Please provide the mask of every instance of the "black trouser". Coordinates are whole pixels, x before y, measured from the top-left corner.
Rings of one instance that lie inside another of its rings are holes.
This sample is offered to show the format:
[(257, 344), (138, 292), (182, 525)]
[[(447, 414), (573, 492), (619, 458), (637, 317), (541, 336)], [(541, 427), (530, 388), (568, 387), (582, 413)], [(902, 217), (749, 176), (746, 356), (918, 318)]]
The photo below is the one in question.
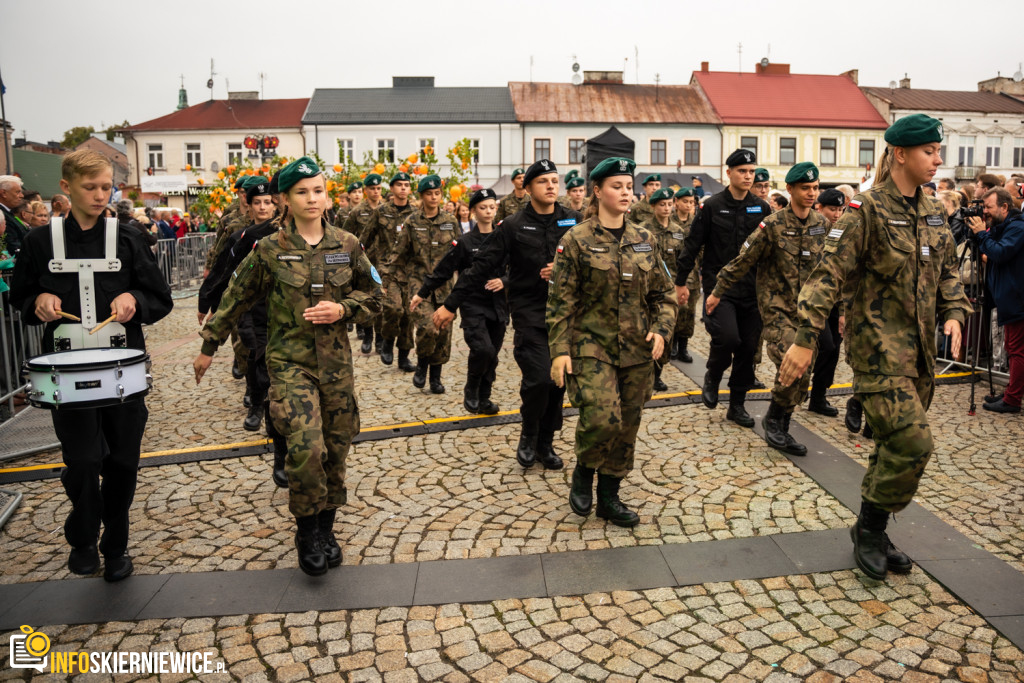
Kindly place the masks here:
[(824, 398), (825, 394), (834, 381), (835, 373), (839, 358), (842, 344), (842, 338), (839, 333), (839, 315), (838, 305), (833, 307), (827, 320), (827, 325), (819, 334), (817, 357), (813, 366), (811, 396)]
[[(265, 417), (266, 434), (274, 441), (275, 452), (285, 453), (286, 445), (284, 437), (279, 433), (270, 417), (268, 395), (270, 384), (269, 373), (266, 362), (267, 326), (265, 317), (252, 316), (245, 325), (239, 325), (239, 333), (249, 350), (246, 380), (252, 406), (263, 406)], [(250, 315), (243, 315), (243, 320)]]
[(129, 510), (135, 494), (142, 438), (148, 416), (144, 400), (139, 398), (107, 407), (89, 409), (60, 409), (52, 412), (53, 426), (62, 447), (62, 457), (65, 467), (61, 474), (61, 481), (72, 506), (64, 525), (65, 538), (72, 547), (79, 548), (96, 544), (102, 522), (104, 531), (98, 547), (105, 557), (120, 557), (127, 548), (129, 532)]
[(528, 435), (538, 435), (542, 438), (549, 438), (562, 427), (562, 408), (565, 390), (556, 386), (550, 377), (551, 363), (546, 329), (541, 328), (517, 329), (514, 334), (514, 357), (522, 372), (520, 392), (522, 403), (520, 411), (522, 419), (522, 431)]
[(748, 301), (740, 301), (729, 298), (723, 298), (710, 316), (705, 316), (705, 326), (711, 337), (710, 351), (707, 363), (707, 370), (709, 374), (720, 379), (731, 364), (732, 370), (728, 386), (732, 389), (747, 390), (754, 384), (753, 360), (760, 338), (762, 324), (757, 302), (752, 298)]
[(461, 326), (463, 330), (464, 338), (469, 350), (467, 381), (471, 382), (474, 378), (480, 378), (479, 398), (485, 400), (490, 397), (491, 389), (496, 377), (495, 371), (498, 364), (498, 356), (503, 344), (506, 327), (505, 320), (490, 319), (482, 315), (467, 317), (463, 314)]

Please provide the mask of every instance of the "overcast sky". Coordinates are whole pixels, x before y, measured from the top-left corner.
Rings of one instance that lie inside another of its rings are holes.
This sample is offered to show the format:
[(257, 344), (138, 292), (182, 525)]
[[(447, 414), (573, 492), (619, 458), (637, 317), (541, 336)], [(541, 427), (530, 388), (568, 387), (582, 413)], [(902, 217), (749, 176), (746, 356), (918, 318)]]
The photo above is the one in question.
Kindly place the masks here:
[[(569, 82), (574, 55), (584, 70), (625, 70), (626, 83), (653, 83), (657, 73), (664, 84), (685, 84), (704, 59), (716, 70), (736, 71), (741, 65), (737, 45), (742, 42), (742, 70), (749, 72), (762, 57), (791, 64), (794, 72), (834, 74), (859, 68), (861, 85), (884, 86), (908, 73), (915, 88), (975, 90), (978, 81), (1016, 72), (1022, 56), (1010, 24), (1005, 37), (956, 25), (956, 17), (963, 16), (963, 3), (942, 0), (925, 3), (870, 0), (852, 3), (815, 3), (765, 0), (704, 3), (590, 0), (574, 2), (425, 0), (333, 1), (248, 0), (236, 3), (218, 1), (0, 0), (4, 28), (0, 54), (7, 117), (18, 134), (37, 141), (59, 140), (65, 130), (78, 125), (107, 126), (127, 119), (134, 124), (174, 111), (182, 73), (190, 105), (207, 99), (211, 57), (215, 66), (213, 97), (225, 99), (227, 90), (259, 90), (262, 71), (265, 98), (309, 97), (316, 87), (388, 87), (393, 75), (434, 75), (438, 86), (495, 86), (532, 77), (538, 81)], [(970, 36), (984, 47), (970, 50), (964, 41)]]

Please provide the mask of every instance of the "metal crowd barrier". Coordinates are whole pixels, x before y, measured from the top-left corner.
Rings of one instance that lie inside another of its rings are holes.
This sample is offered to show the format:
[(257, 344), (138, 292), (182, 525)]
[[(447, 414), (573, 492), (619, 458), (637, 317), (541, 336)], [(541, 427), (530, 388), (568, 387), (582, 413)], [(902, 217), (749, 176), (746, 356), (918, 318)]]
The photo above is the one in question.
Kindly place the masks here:
[[(21, 367), (25, 360), (42, 354), (43, 325), (27, 326), (23, 324), (21, 314), (9, 303), (9, 293), (4, 293), (0, 305), (0, 367), (0, 421), (10, 418), (15, 413), (15, 395), (24, 390), (27, 383), (21, 378)], [(10, 271), (6, 271), (3, 278), (10, 285)]]
[(159, 267), (170, 287), (173, 291), (198, 288), (202, 281), (206, 257), (216, 238), (216, 232), (190, 233), (179, 239), (159, 239), (156, 246), (156, 256)]

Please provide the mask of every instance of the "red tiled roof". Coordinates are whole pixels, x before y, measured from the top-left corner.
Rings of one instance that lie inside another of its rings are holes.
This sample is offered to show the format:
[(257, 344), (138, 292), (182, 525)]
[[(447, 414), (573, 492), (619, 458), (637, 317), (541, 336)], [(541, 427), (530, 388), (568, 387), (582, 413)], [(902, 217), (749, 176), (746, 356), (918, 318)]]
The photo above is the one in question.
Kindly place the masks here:
[(210, 100), (167, 115), (131, 126), (125, 129), (130, 132), (185, 130), (208, 130), (239, 129), (252, 130), (276, 128), (300, 128), (302, 117), (310, 98), (255, 100)]
[(846, 76), (769, 73), (762, 74), (729, 72), (695, 71), (692, 79), (701, 87), (717, 113), (727, 125), (780, 126), (828, 128), (887, 129), (887, 123), (853, 81)]
[(509, 85), (517, 120), (523, 122), (614, 123), (674, 123), (719, 124), (720, 120), (699, 90), (689, 85), (673, 85), (667, 86), (612, 84), (587, 84), (511, 82)]
[(953, 111), (962, 112), (1003, 113), (1024, 114), (1024, 103), (1009, 96), (997, 93), (977, 91), (954, 91), (902, 88), (864, 87), (864, 91), (885, 101), (894, 109), (903, 110), (922, 110), (930, 112)]

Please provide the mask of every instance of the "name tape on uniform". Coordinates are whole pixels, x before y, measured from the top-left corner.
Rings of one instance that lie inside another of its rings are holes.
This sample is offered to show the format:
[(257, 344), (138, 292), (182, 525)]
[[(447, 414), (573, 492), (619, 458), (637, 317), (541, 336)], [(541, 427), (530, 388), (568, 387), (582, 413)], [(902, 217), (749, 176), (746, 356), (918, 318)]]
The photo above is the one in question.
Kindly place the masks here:
[(349, 264), (351, 261), (350, 253), (344, 252), (342, 253), (331, 253), (325, 254), (325, 263), (329, 265)]
[(303, 256), (296, 254), (280, 254), (276, 256), (278, 261), (292, 261), (299, 262), (303, 261)]

